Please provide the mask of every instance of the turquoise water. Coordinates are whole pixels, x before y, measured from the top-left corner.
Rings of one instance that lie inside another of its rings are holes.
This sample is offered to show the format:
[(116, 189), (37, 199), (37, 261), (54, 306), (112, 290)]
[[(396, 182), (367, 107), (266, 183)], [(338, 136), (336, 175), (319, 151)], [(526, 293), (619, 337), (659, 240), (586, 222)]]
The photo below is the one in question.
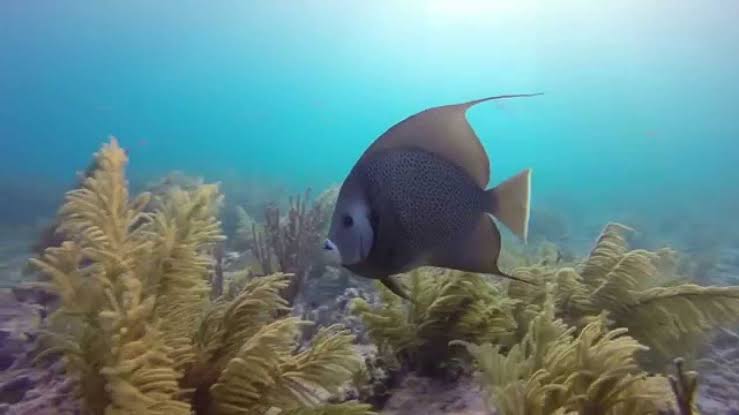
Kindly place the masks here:
[(468, 114), (493, 163), (493, 184), (527, 167), (534, 167), (534, 205), (561, 210), (575, 221), (598, 223), (609, 219), (634, 218), (646, 223), (669, 219), (698, 225), (736, 223), (739, 143), (739, 7), (735, 1), (675, 1), (563, 2), (443, 0), (417, 1), (227, 1), (215, 2), (169, 1), (3, 1), (0, 5), (0, 187), (7, 196), (0, 211), (3, 221), (31, 221), (47, 212), (108, 135), (116, 135), (131, 154), (130, 178), (145, 183), (174, 169), (239, 188), (240, 181), (263, 181), (297, 192), (307, 186), (319, 189), (341, 181), (365, 147), (393, 123), (428, 107), (504, 93), (545, 92), (545, 96), (479, 105)]

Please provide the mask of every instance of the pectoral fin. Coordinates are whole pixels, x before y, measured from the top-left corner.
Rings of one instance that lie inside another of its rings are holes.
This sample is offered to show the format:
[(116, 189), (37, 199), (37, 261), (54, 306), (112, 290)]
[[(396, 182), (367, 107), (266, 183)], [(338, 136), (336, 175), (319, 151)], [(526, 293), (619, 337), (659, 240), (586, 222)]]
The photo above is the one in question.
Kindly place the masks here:
[(413, 302), (409, 295), (401, 288), (397, 281), (388, 276), (380, 280), (386, 288), (387, 288), (392, 292), (402, 298), (409, 301)]

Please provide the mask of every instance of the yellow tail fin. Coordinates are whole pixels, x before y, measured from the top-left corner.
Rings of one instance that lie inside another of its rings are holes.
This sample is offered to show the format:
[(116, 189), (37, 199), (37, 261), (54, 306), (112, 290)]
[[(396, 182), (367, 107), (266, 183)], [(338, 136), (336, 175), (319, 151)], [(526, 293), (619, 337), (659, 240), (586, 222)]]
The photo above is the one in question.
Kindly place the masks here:
[(531, 181), (531, 169), (526, 169), (495, 187), (486, 191), (488, 198), (488, 211), (492, 214), (523, 241), (527, 240), (530, 211)]

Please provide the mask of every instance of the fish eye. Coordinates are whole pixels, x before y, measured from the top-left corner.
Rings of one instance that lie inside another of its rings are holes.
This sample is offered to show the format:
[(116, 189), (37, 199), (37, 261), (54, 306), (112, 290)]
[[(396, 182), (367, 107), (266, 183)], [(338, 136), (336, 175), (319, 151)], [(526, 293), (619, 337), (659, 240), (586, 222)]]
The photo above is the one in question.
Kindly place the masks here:
[(353, 218), (349, 215), (345, 215), (343, 218), (343, 223), (344, 227), (348, 227), (346, 228), (353, 226), (354, 220), (353, 222)]

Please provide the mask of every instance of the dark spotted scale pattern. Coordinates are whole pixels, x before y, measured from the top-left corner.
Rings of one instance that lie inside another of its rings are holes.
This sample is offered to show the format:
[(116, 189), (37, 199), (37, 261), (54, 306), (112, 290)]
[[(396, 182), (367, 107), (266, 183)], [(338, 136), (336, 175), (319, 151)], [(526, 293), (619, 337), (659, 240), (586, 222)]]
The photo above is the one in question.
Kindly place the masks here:
[[(483, 211), (483, 201), (484, 191), (460, 168), (435, 154), (415, 149), (394, 149), (375, 154), (362, 165), (363, 184), (373, 210), (378, 215), (380, 232), (373, 248), (376, 260), (391, 260), (398, 266), (406, 265), (444, 246), (473, 229)], [(402, 258), (383, 258), (382, 256), (402, 255)]]

